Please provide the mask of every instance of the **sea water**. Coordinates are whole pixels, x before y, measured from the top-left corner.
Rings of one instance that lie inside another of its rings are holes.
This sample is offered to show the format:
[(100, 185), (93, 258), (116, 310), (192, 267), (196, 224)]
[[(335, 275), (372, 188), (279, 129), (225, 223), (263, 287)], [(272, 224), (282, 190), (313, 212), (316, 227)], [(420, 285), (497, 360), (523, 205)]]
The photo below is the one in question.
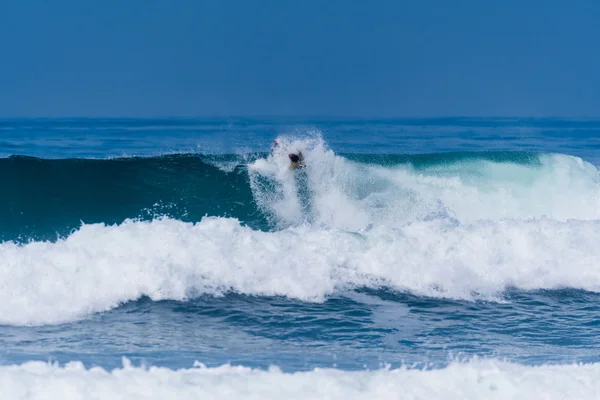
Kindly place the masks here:
[[(393, 120), (233, 118), (229, 119), (30, 119), (0, 120), (0, 398), (462, 398), (596, 398), (600, 385), (600, 120), (454, 118)], [(290, 171), (287, 154), (301, 150), (305, 167)]]

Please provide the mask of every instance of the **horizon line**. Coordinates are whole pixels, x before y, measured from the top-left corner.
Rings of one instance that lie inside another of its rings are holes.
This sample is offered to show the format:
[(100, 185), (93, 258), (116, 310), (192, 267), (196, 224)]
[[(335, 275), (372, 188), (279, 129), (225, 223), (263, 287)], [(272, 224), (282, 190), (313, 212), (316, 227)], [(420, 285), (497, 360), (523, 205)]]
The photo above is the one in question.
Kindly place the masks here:
[(456, 119), (472, 119), (476, 120), (495, 119), (503, 120), (516, 119), (539, 120), (544, 119), (567, 120), (600, 120), (600, 116), (562, 116), (558, 115), (540, 116), (526, 116), (524, 115), (504, 116), (493, 115), (485, 116), (451, 115), (433, 116), (353, 116), (331, 115), (284, 115), (280, 114), (268, 115), (237, 115), (234, 114), (230, 115), (198, 115), (194, 116), (190, 115), (184, 116), (169, 115), (157, 116), (95, 116), (90, 115), (84, 116), (0, 116), (0, 121), (19, 120), (104, 120), (184, 120), (233, 119), (313, 119), (368, 120), (433, 120)]

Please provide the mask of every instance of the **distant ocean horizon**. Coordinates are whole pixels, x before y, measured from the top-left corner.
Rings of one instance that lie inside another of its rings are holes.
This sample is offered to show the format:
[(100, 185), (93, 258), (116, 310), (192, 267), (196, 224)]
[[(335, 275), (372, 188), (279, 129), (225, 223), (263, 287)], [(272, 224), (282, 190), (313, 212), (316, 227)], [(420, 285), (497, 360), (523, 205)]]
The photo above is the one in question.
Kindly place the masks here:
[[(498, 117), (374, 118), (315, 117), (93, 118), (0, 118), (0, 381), (0, 396), (53, 382), (96, 387), (108, 396), (123, 395), (123, 390), (182, 398), (201, 396), (281, 398), (386, 398), (390, 396), (464, 398), (537, 398), (541, 386), (547, 398), (595, 398), (600, 370), (600, 119)], [(305, 167), (291, 171), (287, 154), (302, 151)], [(51, 398), (67, 394), (58, 389)]]

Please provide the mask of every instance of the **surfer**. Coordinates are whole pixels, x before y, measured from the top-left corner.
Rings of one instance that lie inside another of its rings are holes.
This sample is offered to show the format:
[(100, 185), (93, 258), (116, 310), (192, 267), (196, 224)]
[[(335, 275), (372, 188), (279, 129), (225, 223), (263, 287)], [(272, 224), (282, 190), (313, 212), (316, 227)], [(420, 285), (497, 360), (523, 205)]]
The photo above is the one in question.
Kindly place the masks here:
[[(290, 169), (294, 170), (297, 169), (304, 167), (303, 161), (303, 157), (302, 153), (299, 149), (296, 153), (292, 153), (288, 154), (288, 156), (290, 160)], [(279, 142), (275, 139), (271, 148), (271, 153), (272, 155), (281, 148)]]
[(304, 167), (303, 161), (303, 157), (302, 152), (298, 150), (297, 154), (291, 153), (287, 155), (290, 159), (290, 169), (293, 169), (292, 170)]

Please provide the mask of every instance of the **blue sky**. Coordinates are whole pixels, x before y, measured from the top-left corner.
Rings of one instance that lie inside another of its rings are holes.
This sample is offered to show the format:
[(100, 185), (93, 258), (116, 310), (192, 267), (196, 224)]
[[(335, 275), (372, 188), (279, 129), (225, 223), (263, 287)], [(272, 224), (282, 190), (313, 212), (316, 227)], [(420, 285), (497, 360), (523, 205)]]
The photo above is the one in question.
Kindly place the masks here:
[(36, 116), (63, 117), (92, 116), (125, 117), (251, 115), (388, 116), (406, 117), (429, 116), (600, 116), (600, 1), (497, 1), (427, 0), (411, 1), (269, 0), (171, 1), (137, 0), (105, 1), (57, 0), (53, 1), (5, 0), (0, 5), (0, 117)]

